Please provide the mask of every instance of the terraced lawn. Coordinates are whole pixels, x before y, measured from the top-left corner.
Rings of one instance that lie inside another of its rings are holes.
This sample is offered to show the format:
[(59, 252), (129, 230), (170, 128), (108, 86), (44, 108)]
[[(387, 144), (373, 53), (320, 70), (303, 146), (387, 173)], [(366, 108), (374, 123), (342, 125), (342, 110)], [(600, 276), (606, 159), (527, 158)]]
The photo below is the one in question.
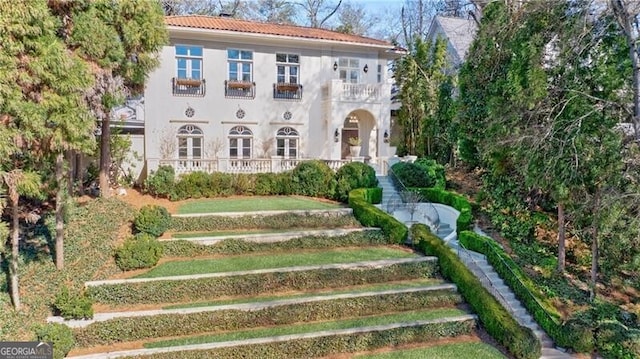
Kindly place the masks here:
[(289, 232), (296, 229), (275, 230), (277, 229), (261, 229), (257, 230), (240, 230), (226, 231), (204, 232), (183, 232), (171, 234), (173, 238), (185, 239), (194, 238), (206, 237), (227, 236), (233, 235), (240, 236), (254, 234), (277, 233), (284, 233)]
[(241, 197), (206, 199), (188, 202), (180, 206), (177, 211), (180, 214), (214, 213), (229, 212), (246, 212), (259, 211), (282, 210), (313, 210), (334, 209), (344, 207), (338, 203), (323, 201), (311, 198), (292, 196), (271, 196), (267, 197), (255, 196), (249, 197)]
[(423, 359), (427, 358), (448, 359), (473, 358), (474, 359), (502, 359), (507, 358), (497, 349), (487, 344), (479, 342), (472, 342), (468, 343), (458, 343), (446, 344), (424, 348), (419, 348), (403, 350), (396, 350), (390, 352), (375, 354), (367, 354), (355, 356), (356, 359)]
[(174, 261), (166, 262), (135, 278), (151, 278), (198, 274), (227, 272), (287, 267), (296, 266), (321, 265), (326, 264), (347, 263), (388, 259), (413, 258), (418, 256), (406, 250), (392, 247), (372, 247), (368, 248), (344, 249), (325, 250), (316, 252), (304, 252), (287, 254), (245, 255), (202, 260)]
[(403, 282), (374, 284), (347, 288), (343, 289), (319, 291), (287, 295), (278, 295), (256, 296), (249, 298), (242, 298), (226, 300), (202, 302), (165, 306), (161, 309), (175, 309), (192, 308), (244, 303), (251, 303), (267, 301), (278, 300), (301, 298), (312, 296), (332, 295), (348, 293), (360, 293), (372, 291), (380, 291), (420, 287), (424, 286), (441, 284), (445, 281), (441, 279), (428, 278)]
[(260, 328), (248, 330), (244, 330), (221, 334), (180, 338), (169, 340), (149, 342), (144, 344), (144, 348), (153, 348), (186, 345), (218, 342), (239, 340), (273, 336), (307, 333), (329, 330), (345, 329), (394, 323), (436, 319), (469, 314), (461, 309), (453, 308), (442, 308), (408, 312), (387, 315), (363, 317), (339, 321), (332, 321), (282, 326), (267, 328)]

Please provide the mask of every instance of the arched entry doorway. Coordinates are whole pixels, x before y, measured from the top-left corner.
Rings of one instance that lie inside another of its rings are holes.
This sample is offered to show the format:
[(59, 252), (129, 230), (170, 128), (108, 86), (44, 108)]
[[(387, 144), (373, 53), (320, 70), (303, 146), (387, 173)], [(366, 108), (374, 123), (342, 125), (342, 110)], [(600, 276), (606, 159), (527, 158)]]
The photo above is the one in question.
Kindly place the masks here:
[(343, 125), (341, 140), (341, 159), (345, 159), (351, 156), (350, 151), (350, 139), (357, 138), (359, 139), (359, 128), (358, 117), (354, 113), (350, 113), (345, 119)]
[(341, 159), (346, 159), (351, 158), (350, 147), (350, 139), (357, 138), (360, 143), (360, 149), (356, 157), (362, 157), (368, 159), (374, 156), (377, 148), (376, 137), (377, 129), (375, 120), (372, 114), (365, 110), (356, 110), (350, 112), (345, 118), (342, 125), (341, 142)]

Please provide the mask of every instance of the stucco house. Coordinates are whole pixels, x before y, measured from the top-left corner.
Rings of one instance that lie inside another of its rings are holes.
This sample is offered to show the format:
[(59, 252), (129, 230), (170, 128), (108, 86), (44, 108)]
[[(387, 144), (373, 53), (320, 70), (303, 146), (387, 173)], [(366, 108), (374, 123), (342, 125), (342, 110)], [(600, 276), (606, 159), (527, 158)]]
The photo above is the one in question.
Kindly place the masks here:
[[(143, 176), (163, 165), (171, 165), (180, 174), (196, 171), (249, 172), (276, 172), (293, 168), (300, 161), (306, 159), (323, 159), (334, 169), (349, 161), (365, 161), (380, 170), (384, 159), (394, 154), (388, 142), (390, 128), (391, 80), (387, 72), (387, 62), (402, 55), (406, 52), (385, 41), (314, 28), (253, 22), (230, 18), (189, 15), (167, 17), (165, 21), (171, 40), (159, 53), (160, 66), (149, 75), (143, 98), (116, 111), (116, 117), (128, 118), (132, 107), (141, 108), (134, 116), (138, 122), (143, 119), (144, 132), (133, 132), (134, 150), (143, 155), (139, 167)], [(360, 150), (350, 154), (349, 139), (354, 137), (361, 141)]]

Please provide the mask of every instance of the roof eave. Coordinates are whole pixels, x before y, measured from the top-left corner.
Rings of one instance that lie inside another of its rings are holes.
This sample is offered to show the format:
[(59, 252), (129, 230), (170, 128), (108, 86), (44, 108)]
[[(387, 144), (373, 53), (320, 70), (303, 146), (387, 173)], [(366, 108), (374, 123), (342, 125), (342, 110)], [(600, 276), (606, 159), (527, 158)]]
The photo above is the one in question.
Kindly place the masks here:
[(262, 41), (266, 39), (277, 40), (285, 40), (293, 42), (303, 43), (307, 44), (311, 43), (322, 44), (344, 47), (351, 47), (355, 46), (365, 48), (387, 51), (393, 46), (391, 45), (366, 43), (362, 42), (341, 41), (333, 40), (302, 37), (247, 32), (213, 29), (208, 29), (193, 27), (170, 25), (166, 25), (170, 35), (197, 35), (202, 38), (206, 38), (215, 35), (223, 35), (230, 38), (258, 39)]

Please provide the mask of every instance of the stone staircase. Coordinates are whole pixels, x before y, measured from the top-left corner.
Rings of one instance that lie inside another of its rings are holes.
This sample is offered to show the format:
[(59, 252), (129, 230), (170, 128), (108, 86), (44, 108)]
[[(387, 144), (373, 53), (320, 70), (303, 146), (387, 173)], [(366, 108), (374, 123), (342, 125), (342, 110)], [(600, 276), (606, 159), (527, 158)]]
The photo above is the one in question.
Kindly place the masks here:
[[(542, 354), (541, 359), (575, 358), (575, 356), (567, 353), (561, 348), (556, 348), (554, 342), (535, 321), (508, 286), (504, 282), (482, 254), (467, 250), (460, 246), (457, 240), (457, 236), (449, 236), (456, 231), (450, 226), (456, 224), (440, 222), (437, 226), (436, 235), (445, 241), (458, 256), (461, 260), (478, 278), (483, 285), (514, 317), (520, 325), (530, 328), (541, 342), (542, 348)], [(399, 196), (388, 176), (378, 176), (379, 187), (383, 188), (382, 208), (386, 209), (389, 201)], [(486, 235), (478, 229), (475, 230), (481, 234)]]

